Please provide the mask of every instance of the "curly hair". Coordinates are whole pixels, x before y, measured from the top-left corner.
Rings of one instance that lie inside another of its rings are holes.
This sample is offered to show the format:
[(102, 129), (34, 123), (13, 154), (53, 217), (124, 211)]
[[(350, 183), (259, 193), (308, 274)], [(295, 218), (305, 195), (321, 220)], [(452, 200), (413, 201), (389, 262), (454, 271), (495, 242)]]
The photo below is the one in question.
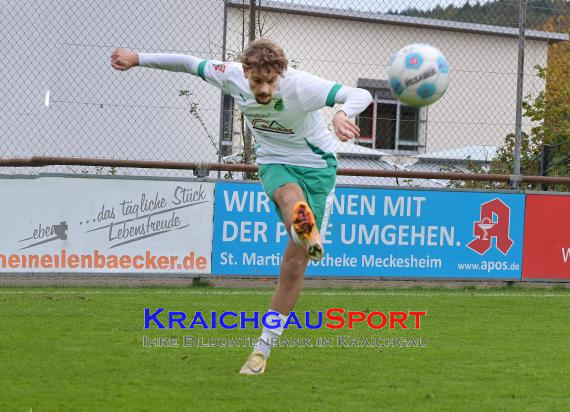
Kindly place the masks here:
[(239, 57), (239, 60), (247, 70), (260, 73), (273, 73), (277, 72), (280, 76), (287, 68), (288, 64), (288, 60), (281, 46), (269, 39), (265, 38), (260, 38), (250, 43)]

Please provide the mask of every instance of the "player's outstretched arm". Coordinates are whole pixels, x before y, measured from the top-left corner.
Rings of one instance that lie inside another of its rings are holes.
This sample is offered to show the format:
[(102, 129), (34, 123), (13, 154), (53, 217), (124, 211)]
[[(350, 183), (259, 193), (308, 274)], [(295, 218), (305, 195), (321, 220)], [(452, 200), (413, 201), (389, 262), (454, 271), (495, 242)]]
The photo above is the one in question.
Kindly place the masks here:
[(118, 70), (127, 70), (136, 66), (176, 72), (180, 72), (189, 73), (198, 76), (207, 82), (225, 91), (225, 82), (230, 64), (217, 61), (201, 59), (193, 56), (180, 54), (154, 53), (137, 53), (124, 49), (116, 49), (112, 54), (112, 67)]
[(136, 66), (178, 72), (190, 73), (194, 75), (198, 75), (200, 63), (204, 60), (189, 55), (158, 53), (137, 53), (124, 49), (118, 48), (112, 54), (112, 67), (118, 70), (124, 71)]
[(113, 51), (112, 55), (111, 64), (114, 69), (124, 71), (139, 65), (139, 58), (137, 53), (128, 50), (123, 48), (118, 48)]
[(365, 110), (372, 102), (372, 96), (367, 90), (351, 87), (343, 86), (336, 95), (335, 99), (335, 103), (343, 103), (342, 107), (334, 116), (332, 121), (335, 133), (340, 140), (344, 142), (356, 137), (360, 137), (360, 129), (351, 119)]

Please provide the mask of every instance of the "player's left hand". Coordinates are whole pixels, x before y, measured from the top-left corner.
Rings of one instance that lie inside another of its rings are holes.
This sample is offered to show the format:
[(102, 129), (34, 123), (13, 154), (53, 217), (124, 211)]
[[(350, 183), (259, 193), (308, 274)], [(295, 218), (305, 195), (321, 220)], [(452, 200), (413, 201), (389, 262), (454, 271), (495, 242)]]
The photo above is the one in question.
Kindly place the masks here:
[(343, 142), (345, 142), (360, 136), (360, 130), (358, 126), (352, 121), (351, 121), (343, 111), (338, 111), (334, 116), (332, 122), (335, 132), (338, 138)]
[(128, 70), (131, 68), (139, 65), (139, 58), (137, 53), (128, 50), (123, 48), (118, 48), (113, 51), (112, 56), (111, 55), (112, 60), (111, 64), (114, 69), (122, 71)]

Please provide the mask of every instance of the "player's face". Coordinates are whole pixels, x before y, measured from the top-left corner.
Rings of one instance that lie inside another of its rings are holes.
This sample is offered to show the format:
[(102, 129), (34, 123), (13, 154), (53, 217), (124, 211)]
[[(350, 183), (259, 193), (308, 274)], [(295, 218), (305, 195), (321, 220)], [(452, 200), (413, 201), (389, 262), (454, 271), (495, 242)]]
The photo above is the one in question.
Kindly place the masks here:
[(251, 71), (244, 69), (244, 75), (248, 80), (250, 88), (257, 102), (261, 104), (270, 104), (273, 95), (277, 89), (280, 77), (281, 77), (279, 73), (271, 72), (267, 72)]

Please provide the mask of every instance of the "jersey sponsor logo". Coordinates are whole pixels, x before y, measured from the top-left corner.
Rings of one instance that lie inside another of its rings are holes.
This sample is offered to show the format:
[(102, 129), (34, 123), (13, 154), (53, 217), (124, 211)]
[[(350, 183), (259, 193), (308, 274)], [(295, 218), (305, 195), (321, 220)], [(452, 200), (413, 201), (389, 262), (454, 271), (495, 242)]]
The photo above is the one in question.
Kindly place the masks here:
[(258, 130), (272, 132), (282, 134), (294, 134), (293, 130), (285, 127), (281, 125), (276, 121), (270, 121), (263, 119), (254, 119), (252, 122), (253, 128)]
[(222, 73), (225, 73), (226, 67), (227, 69), (227, 64), (223, 63), (225, 64), (213, 64), (213, 68), (215, 72), (218, 71)]

